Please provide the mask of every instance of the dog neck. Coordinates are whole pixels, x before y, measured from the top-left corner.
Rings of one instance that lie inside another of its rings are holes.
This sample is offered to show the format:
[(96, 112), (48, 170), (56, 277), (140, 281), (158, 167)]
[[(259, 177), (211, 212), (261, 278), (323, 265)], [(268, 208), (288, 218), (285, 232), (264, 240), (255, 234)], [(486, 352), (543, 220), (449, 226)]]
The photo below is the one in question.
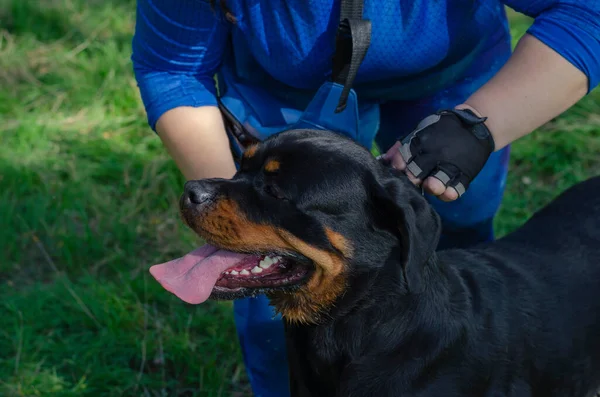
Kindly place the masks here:
[[(382, 270), (369, 281), (354, 282), (349, 286), (353, 293), (344, 295), (330, 312), (330, 320), (323, 324), (304, 327), (295, 331), (306, 332), (309, 342), (306, 348), (321, 355), (320, 360), (335, 367), (348, 365), (347, 358), (351, 356), (355, 360), (366, 355), (387, 357), (385, 361), (397, 368), (401, 368), (406, 365), (411, 367), (410, 373), (417, 374), (421, 371), (416, 366), (423, 368), (427, 366), (464, 335), (467, 324), (469, 308), (468, 299), (455, 271), (445, 266), (439, 259), (437, 254), (433, 254), (422, 268), (425, 289), (418, 293), (409, 292), (400, 277), (394, 277), (391, 272)], [(388, 356), (392, 350), (395, 356)]]

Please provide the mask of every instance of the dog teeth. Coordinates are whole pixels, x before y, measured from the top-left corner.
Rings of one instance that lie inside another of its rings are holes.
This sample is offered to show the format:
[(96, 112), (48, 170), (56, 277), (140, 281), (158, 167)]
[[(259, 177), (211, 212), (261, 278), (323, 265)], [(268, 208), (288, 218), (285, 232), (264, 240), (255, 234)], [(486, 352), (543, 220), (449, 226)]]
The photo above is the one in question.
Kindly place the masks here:
[(280, 264), (282, 258), (281, 256), (269, 257), (271, 256), (266, 256), (260, 261), (258, 266), (254, 266), (250, 271), (246, 269), (242, 269), (241, 271), (234, 270), (226, 271), (224, 274), (236, 276), (240, 275), (243, 276), (247, 276), (251, 274), (261, 274), (264, 270), (269, 269), (272, 265), (276, 264)]
[(256, 274), (260, 273), (264, 270), (263, 269), (257, 266), (255, 266), (251, 271), (251, 273)]
[(268, 256), (264, 256), (266, 257), (260, 261), (259, 266), (259, 267), (263, 269), (267, 269), (271, 267), (272, 265), (277, 263), (281, 260), (281, 256), (272, 257)]

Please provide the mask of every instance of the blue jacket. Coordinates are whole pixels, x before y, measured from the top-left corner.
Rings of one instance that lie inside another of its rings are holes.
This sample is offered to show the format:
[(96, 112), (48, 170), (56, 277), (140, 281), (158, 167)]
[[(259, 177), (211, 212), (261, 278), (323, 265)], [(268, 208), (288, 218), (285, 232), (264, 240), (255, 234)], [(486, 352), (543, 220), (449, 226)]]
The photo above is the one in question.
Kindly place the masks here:
[[(151, 128), (165, 111), (180, 106), (216, 105), (215, 73), (225, 73), (242, 84), (253, 85), (281, 98), (313, 92), (330, 77), (334, 38), (339, 16), (339, 0), (227, 0), (228, 6), (238, 21), (234, 24), (227, 22), (218, 4), (213, 11), (206, 0), (138, 0), (132, 59), (135, 74)], [(491, 46), (509, 36), (504, 4), (536, 19), (528, 31), (559, 53), (588, 76), (590, 91), (600, 83), (600, 0), (365, 0), (365, 18), (372, 20), (372, 43), (355, 81), (359, 96), (369, 97), (369, 86), (432, 74), (463, 59), (478, 46)]]

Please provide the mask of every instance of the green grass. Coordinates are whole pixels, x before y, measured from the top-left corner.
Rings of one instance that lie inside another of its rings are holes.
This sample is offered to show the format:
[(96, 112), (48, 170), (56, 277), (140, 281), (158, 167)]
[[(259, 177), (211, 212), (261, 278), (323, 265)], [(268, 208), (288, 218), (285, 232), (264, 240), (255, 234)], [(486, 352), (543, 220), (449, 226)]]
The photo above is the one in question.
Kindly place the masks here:
[[(235, 333), (230, 303), (210, 303), (196, 307), (185, 304), (161, 289), (146, 271), (151, 264), (174, 258), (199, 243), (179, 220), (176, 204), (183, 180), (155, 135), (148, 130), (129, 61), (135, 2), (131, 0), (52, 0), (41, 2), (30, 0), (0, 0), (0, 396), (131, 396), (216, 396), (249, 395)], [(521, 224), (530, 213), (572, 184), (600, 171), (600, 93), (594, 92), (568, 112), (514, 145), (508, 191), (497, 224), (502, 234)], [(517, 37), (524, 32), (530, 20), (515, 15), (512, 25)]]
[(60, 395), (229, 396), (247, 389), (229, 303), (188, 306), (161, 289), (147, 272), (149, 265), (183, 254), (199, 242), (181, 223), (175, 206), (184, 181), (156, 137), (148, 128), (131, 70), (130, 43), (134, 25), (135, 1), (0, 1), (0, 281), (0, 396)]

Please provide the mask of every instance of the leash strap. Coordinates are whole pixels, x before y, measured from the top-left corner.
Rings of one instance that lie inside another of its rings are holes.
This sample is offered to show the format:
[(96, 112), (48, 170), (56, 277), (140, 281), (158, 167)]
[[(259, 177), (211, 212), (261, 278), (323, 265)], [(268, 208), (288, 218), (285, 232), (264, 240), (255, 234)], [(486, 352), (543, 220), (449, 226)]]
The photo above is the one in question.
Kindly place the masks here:
[(342, 85), (343, 89), (336, 109), (336, 113), (343, 111), (346, 107), (348, 96), (360, 66), (365, 57), (371, 41), (371, 21), (363, 18), (364, 0), (341, 0), (340, 20), (336, 34), (335, 51), (332, 62), (332, 78), (333, 82)]

